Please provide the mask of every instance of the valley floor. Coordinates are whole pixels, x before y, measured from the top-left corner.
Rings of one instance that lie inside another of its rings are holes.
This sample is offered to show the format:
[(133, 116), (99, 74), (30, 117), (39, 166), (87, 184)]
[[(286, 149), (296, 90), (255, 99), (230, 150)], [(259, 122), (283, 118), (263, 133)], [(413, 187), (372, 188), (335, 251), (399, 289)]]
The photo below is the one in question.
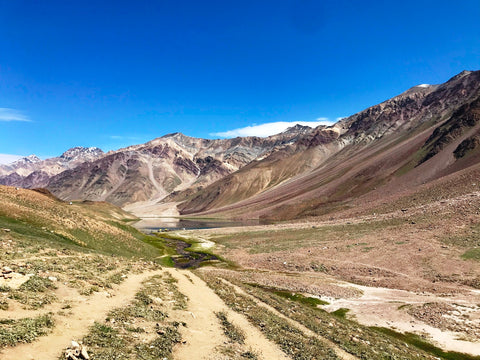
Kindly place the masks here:
[(421, 203), (419, 195), (410, 202), (404, 197), (401, 203), (361, 211), (358, 207), (353, 217), (351, 211), (303, 222), (239, 228), (186, 231), (176, 233), (187, 238), (191, 236), (206, 238), (216, 243), (215, 252), (239, 266), (234, 270), (207, 270), (217, 276), (266, 289), (273, 289), (320, 299), (324, 304), (318, 306), (330, 313), (344, 309), (347, 318), (366, 326), (383, 328), (406, 334), (415, 334), (447, 351), (468, 353), (474, 356), (480, 356), (480, 237), (480, 192), (472, 192)]
[(208, 265), (194, 270), (181, 270), (159, 265), (159, 260), (168, 265), (167, 257), (147, 260), (110, 255), (60, 243), (44, 242), (11, 221), (22, 233), (0, 228), (0, 359), (60, 359), (78, 343), (87, 351), (91, 359), (465, 359), (480, 359), (480, 268), (479, 263), (480, 197), (477, 191), (422, 205), (382, 208), (352, 215), (348, 211), (335, 217), (313, 219), (309, 221), (262, 226), (169, 232), (159, 234), (159, 243), (162, 236), (193, 243), (193, 252), (214, 252), (221, 260), (209, 260)]

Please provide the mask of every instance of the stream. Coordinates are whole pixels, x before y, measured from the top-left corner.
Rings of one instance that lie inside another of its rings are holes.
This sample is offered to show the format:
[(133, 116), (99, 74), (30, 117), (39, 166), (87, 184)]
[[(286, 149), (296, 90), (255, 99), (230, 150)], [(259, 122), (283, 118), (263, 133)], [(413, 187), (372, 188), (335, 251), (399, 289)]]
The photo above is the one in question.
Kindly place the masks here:
[(212, 254), (196, 251), (185, 250), (192, 245), (184, 241), (176, 239), (164, 238), (160, 236), (158, 237), (169, 247), (175, 249), (177, 255), (171, 256), (172, 261), (175, 268), (183, 269), (196, 268), (206, 263), (211, 261), (220, 260), (218, 257)]

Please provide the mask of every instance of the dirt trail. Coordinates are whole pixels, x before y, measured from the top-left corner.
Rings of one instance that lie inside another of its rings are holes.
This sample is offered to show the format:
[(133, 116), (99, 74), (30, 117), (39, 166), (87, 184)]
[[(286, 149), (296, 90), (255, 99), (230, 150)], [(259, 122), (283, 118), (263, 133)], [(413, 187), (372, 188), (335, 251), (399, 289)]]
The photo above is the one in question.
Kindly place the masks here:
[(238, 293), (246, 296), (255, 301), (258, 305), (263, 307), (269, 311), (282, 318), (288, 321), (292, 325), (301, 331), (308, 336), (312, 336), (316, 338), (334, 350), (338, 357), (345, 360), (358, 360), (358, 358), (353, 355), (348, 353), (342, 349), (337, 345), (331, 341), (319, 335), (306, 327), (300, 323), (284, 315), (271, 306), (263, 302), (251, 295), (245, 292), (244, 290), (237, 286), (224, 279), (222, 279), (225, 283), (233, 287)]
[[(244, 331), (246, 337), (245, 344), (258, 354), (260, 359), (280, 359), (289, 359), (276, 345), (272, 343), (258, 330), (249, 323), (243, 316), (228, 309), (225, 303), (199, 278), (190, 272), (173, 269), (166, 269), (170, 274), (178, 280), (178, 290), (189, 298), (188, 305), (188, 311), (177, 311), (172, 314), (175, 319), (183, 319), (188, 323), (188, 327), (183, 331), (182, 337), (186, 340), (186, 344), (176, 348), (174, 355), (175, 360), (206, 359), (214, 359), (215, 348), (220, 345), (223, 345), (227, 339), (223, 333), (218, 320), (214, 312), (225, 311), (229, 320)], [(187, 274), (191, 281), (187, 277), (183, 274)]]
[(52, 333), (39, 339), (33, 343), (19, 345), (13, 348), (5, 348), (0, 355), (1, 360), (42, 360), (57, 359), (63, 350), (69, 345), (71, 340), (79, 340), (88, 332), (88, 328), (96, 321), (100, 321), (104, 320), (109, 311), (115, 308), (120, 307), (130, 302), (133, 298), (136, 292), (140, 289), (142, 281), (150, 277), (162, 273), (158, 270), (128, 276), (126, 280), (114, 290), (109, 293), (105, 292), (96, 293), (74, 306), (71, 310), (71, 314), (66, 317), (55, 315), (56, 325)]

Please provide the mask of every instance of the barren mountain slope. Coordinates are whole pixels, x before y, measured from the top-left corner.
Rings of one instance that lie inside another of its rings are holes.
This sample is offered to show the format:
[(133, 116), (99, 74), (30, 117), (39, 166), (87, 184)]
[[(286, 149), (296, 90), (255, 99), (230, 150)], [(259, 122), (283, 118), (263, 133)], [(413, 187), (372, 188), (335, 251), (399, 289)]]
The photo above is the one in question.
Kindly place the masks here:
[(286, 147), (312, 128), (300, 127), (281, 134), (266, 138), (251, 137), (222, 140), (212, 140), (192, 138), (179, 133), (171, 134), (153, 140), (145, 144), (132, 146), (109, 153), (96, 161), (83, 163), (75, 168), (61, 173), (49, 179), (48, 188), (59, 197), (66, 200), (75, 199), (105, 200), (117, 205), (124, 205), (141, 202), (156, 202), (173, 192), (189, 188), (196, 189), (226, 176), (258, 158)]
[[(296, 143), (296, 150), (279, 161), (268, 158), (244, 168), (238, 172), (211, 185), (178, 206), (183, 214), (203, 212), (239, 217), (262, 217), (280, 219), (317, 215), (336, 209), (346, 207), (352, 199), (370, 192), (375, 192), (387, 186), (390, 192), (419, 185), (476, 163), (479, 158), (467, 155), (468, 162), (459, 155), (475, 152), (478, 115), (478, 99), (480, 95), (480, 72), (462, 72), (441, 86), (427, 86), (415, 87), (396, 97), (343, 120), (335, 126), (340, 129), (337, 137), (322, 137), (322, 141), (310, 141), (306, 149), (301, 147), (302, 139)], [(290, 164), (310, 164), (312, 168), (307, 171), (292, 172), (282, 183), (261, 181), (265, 174), (283, 168), (291, 169)], [(310, 161), (313, 152), (325, 154), (317, 161)], [(438, 154), (428, 159), (424, 157), (434, 147)], [(249, 183), (255, 190), (255, 196), (245, 190), (250, 188)], [(317, 129), (317, 134), (324, 134), (328, 129)], [(448, 144), (445, 140), (438, 146), (439, 138), (448, 138)], [(232, 178), (238, 181), (232, 185)]]

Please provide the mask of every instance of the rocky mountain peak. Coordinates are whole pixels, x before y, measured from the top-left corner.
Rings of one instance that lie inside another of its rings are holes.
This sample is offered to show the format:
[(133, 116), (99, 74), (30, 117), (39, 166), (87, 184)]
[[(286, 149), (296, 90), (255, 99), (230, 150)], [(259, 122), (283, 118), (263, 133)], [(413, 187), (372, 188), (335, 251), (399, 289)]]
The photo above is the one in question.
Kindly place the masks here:
[(80, 147), (75, 147), (68, 150), (63, 153), (60, 158), (67, 161), (78, 160), (91, 160), (95, 159), (104, 154), (104, 153), (100, 148), (96, 147), (82, 147), (78, 146)]
[(474, 71), (464, 70), (450, 79), (444, 84), (446, 84), (463, 79), (475, 73), (477, 73), (480, 71)]
[(175, 133), (170, 133), (162, 136), (161, 138), (171, 138), (185, 136), (182, 133), (178, 132), (173, 132)]
[(312, 128), (308, 126), (304, 126), (299, 124), (297, 124), (293, 126), (288, 128), (284, 131), (282, 132), (285, 134), (301, 134), (306, 133), (312, 130)]
[(26, 157), (24, 157), (12, 163), (11, 166), (20, 166), (29, 164), (33, 164), (41, 161), (41, 159), (35, 155), (33, 154)]

